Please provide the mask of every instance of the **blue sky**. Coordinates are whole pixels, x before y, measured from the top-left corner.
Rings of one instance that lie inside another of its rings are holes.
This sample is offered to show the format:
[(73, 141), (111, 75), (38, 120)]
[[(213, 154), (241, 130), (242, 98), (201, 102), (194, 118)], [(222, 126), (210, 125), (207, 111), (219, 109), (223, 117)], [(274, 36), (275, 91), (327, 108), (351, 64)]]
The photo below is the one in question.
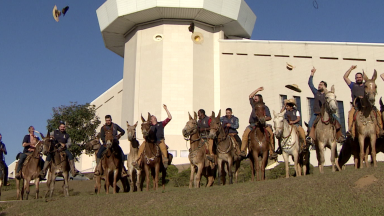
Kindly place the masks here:
[[(6, 160), (9, 165), (13, 161), (17, 152), (22, 151), (21, 143), (24, 136), (28, 133), (27, 128), (31, 125), (35, 126), (36, 130), (46, 133), (46, 120), (51, 117), (52, 107), (63, 105), (68, 105), (70, 101), (82, 103), (90, 102), (121, 79), (123, 75), (123, 59), (105, 48), (101, 35), (95, 10), (106, 1), (104, 0), (81, 1), (77, 0), (62, 0), (58, 1), (48, 0), (31, 1), (27, 0), (0, 0), (0, 132), (8, 149)], [(246, 0), (257, 16), (256, 24), (251, 39), (260, 40), (324, 41), (384, 43), (382, 24), (384, 20), (384, 2), (375, 0), (362, 1), (358, 0), (317, 0), (319, 7), (315, 10), (312, 0)], [(52, 8), (56, 4), (60, 9), (68, 5), (69, 9), (66, 16), (61, 18), (58, 24), (52, 17)]]

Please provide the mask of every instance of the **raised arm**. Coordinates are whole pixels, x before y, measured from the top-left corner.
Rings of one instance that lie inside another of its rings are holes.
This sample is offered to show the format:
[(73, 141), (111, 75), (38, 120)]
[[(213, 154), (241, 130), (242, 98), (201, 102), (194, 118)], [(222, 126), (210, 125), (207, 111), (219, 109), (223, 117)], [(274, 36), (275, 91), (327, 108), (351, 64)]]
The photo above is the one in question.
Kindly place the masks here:
[(314, 95), (317, 93), (317, 89), (314, 87), (313, 82), (313, 78), (314, 74), (316, 71), (317, 70), (313, 67), (312, 71), (311, 69), (311, 74), (308, 81), (308, 84), (311, 90)]
[(344, 75), (344, 77), (343, 77), (345, 81), (348, 86), (351, 84), (351, 80), (348, 78), (352, 70), (353, 70), (357, 67), (356, 65), (352, 65), (346, 72)]
[(264, 90), (264, 88), (263, 87), (259, 87), (259, 88), (253, 91), (249, 96), (249, 98), (253, 98), (254, 94), (255, 95), (260, 91)]
[(172, 117), (166, 105), (164, 103), (163, 106), (165, 110), (167, 113), (168, 119), (171, 120), (172, 118)]

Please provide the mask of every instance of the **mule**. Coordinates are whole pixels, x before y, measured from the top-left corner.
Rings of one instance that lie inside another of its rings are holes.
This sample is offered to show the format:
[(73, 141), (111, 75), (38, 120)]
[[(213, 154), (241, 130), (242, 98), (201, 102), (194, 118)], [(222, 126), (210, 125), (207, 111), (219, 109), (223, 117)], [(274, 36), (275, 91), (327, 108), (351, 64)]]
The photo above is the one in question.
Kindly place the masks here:
[(128, 192), (129, 189), (127, 184), (128, 184), (127, 178), (123, 178), (121, 175), (122, 167), (121, 155), (121, 151), (118, 145), (120, 145), (114, 140), (113, 131), (113, 126), (108, 130), (104, 126), (105, 134), (105, 141), (106, 149), (103, 156), (100, 161), (101, 165), (101, 169), (103, 170), (103, 174), (96, 177), (97, 194), (100, 194), (101, 180), (103, 177), (105, 181), (105, 186), (106, 194), (109, 194), (109, 189), (111, 185), (113, 188), (113, 194), (116, 194), (118, 191), (117, 181), (120, 179), (123, 185), (124, 192)]
[[(300, 142), (299, 138), (298, 133), (294, 125), (290, 125), (284, 117), (286, 110), (282, 112), (277, 114), (274, 110), (273, 112), (274, 118), (274, 125), (275, 133), (274, 131), (276, 137), (279, 141), (281, 146), (282, 154), (284, 159), (286, 172), (286, 178), (289, 178), (289, 156), (291, 156), (294, 162), (294, 168), (297, 176), (301, 176), (301, 169), (299, 164), (300, 156)], [(306, 173), (306, 165), (307, 164), (303, 165), (304, 169), (304, 173)]]
[[(194, 119), (189, 113), (189, 120), (186, 125), (182, 131), (183, 136), (186, 141), (190, 141), (190, 152), (188, 157), (190, 161), (191, 174), (190, 175), (189, 188), (192, 189), (194, 183), (195, 188), (199, 188), (202, 174), (207, 178), (207, 182), (206, 187), (209, 187), (213, 185), (215, 179), (216, 167), (212, 169), (206, 156), (208, 153), (208, 143), (206, 140), (202, 139), (199, 133), (197, 123), (197, 115), (194, 111)], [(195, 172), (196, 174), (194, 178)]]
[(43, 138), (43, 146), (44, 144), (43, 153), (45, 155), (53, 153), (51, 162), (48, 167), (49, 171), (48, 172), (48, 176), (46, 184), (47, 184), (48, 190), (45, 195), (46, 198), (49, 194), (49, 198), (53, 196), (54, 188), (56, 180), (56, 177), (61, 176), (64, 180), (63, 189), (65, 197), (69, 196), (69, 175), (70, 167), (69, 162), (67, 156), (64, 151), (60, 144), (54, 145), (53, 139), (48, 132), (47, 137)]
[(327, 146), (331, 151), (331, 155), (332, 171), (335, 172), (336, 168), (341, 171), (340, 167), (336, 159), (338, 156), (337, 152), (336, 131), (336, 120), (331, 116), (336, 113), (338, 108), (336, 99), (335, 90), (334, 86), (332, 86), (330, 91), (325, 91), (325, 103), (322, 105), (321, 110), (319, 115), (320, 117), (316, 126), (315, 131), (315, 137), (314, 143), (315, 141), (316, 152), (318, 163), (320, 173), (324, 173), (324, 165), (325, 161), (324, 156), (324, 151)]
[[(39, 197), (39, 189), (40, 177), (41, 165), (40, 167), (41, 159), (41, 153), (43, 150), (43, 143), (42, 141), (38, 141), (33, 152), (29, 154), (29, 155), (25, 161), (23, 166), (21, 170), (21, 179), (16, 179), (17, 200), (21, 200), (25, 199), (28, 200), (28, 198), (30, 191), (30, 181), (33, 180), (36, 188), (36, 193), (35, 198), (38, 199)], [(20, 189), (20, 182), (23, 182), (23, 186), (21, 190)], [(24, 197), (24, 193), (25, 191), (26, 195)], [(16, 169), (18, 164), (15, 165)]]
[(142, 169), (135, 169), (133, 165), (132, 166), (132, 162), (137, 161), (138, 158), (139, 142), (136, 138), (136, 129), (138, 122), (137, 122), (133, 125), (129, 125), (128, 120), (127, 122), (127, 131), (128, 139), (130, 142), (130, 150), (127, 161), (128, 173), (129, 175), (131, 188), (133, 188), (133, 192), (135, 192), (138, 190), (142, 191), (143, 187), (143, 176), (141, 176)]
[(360, 106), (355, 117), (356, 120), (355, 125), (356, 137), (359, 144), (359, 154), (360, 168), (363, 168), (363, 162), (365, 161), (366, 167), (369, 167), (368, 158), (368, 153), (370, 150), (374, 168), (377, 167), (376, 154), (376, 138), (377, 140), (376, 128), (378, 124), (377, 120), (382, 120), (376, 118), (376, 111), (374, 107), (375, 103), (375, 97), (377, 93), (377, 87), (375, 83), (377, 76), (377, 72), (378, 71), (374, 70), (374, 74), (370, 80), (364, 72), (363, 77), (365, 81), (364, 97), (360, 101)]
[(156, 136), (155, 132), (151, 130), (151, 121), (150, 123), (151, 116), (149, 112), (147, 121), (141, 116), (142, 123), (141, 126), (143, 136), (145, 140), (145, 146), (143, 154), (140, 164), (144, 164), (144, 169), (146, 176), (145, 175), (146, 181), (146, 190), (149, 191), (150, 173), (152, 174), (153, 180), (153, 185), (154, 191), (158, 189), (159, 174), (162, 170), (162, 183), (163, 191), (165, 188), (165, 184), (166, 170), (163, 165), (162, 160), (160, 149), (156, 142)]
[(212, 112), (210, 127), (210, 132), (208, 136), (209, 139), (217, 139), (217, 157), (219, 180), (219, 184), (221, 179), (222, 183), (223, 181), (223, 185), (225, 185), (225, 165), (227, 168), (229, 179), (229, 184), (233, 184), (233, 177), (232, 166), (235, 165), (235, 182), (237, 183), (238, 172), (240, 165), (241, 159), (236, 154), (236, 148), (233, 146), (236, 145), (235, 141), (227, 134), (225, 132), (220, 120), (221, 109), (216, 117), (214, 112)]

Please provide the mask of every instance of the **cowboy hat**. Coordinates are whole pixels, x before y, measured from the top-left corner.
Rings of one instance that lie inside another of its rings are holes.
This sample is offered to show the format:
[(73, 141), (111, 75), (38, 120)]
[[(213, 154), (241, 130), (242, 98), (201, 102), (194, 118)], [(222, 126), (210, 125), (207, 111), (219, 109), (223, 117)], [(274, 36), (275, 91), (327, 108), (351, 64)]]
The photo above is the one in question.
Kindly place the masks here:
[(61, 14), (61, 13), (58, 9), (57, 11), (57, 6), (55, 5), (52, 12), (53, 14), (53, 16), (57, 23), (58, 21), (59, 23), (59, 17)]
[(296, 102), (294, 98), (289, 99), (287, 100), (288, 99), (284, 100), (285, 105), (286, 104), (294, 104), (292, 105), (296, 106)]
[(297, 84), (293, 84), (291, 85), (286, 85), (285, 87), (292, 90), (297, 92), (301, 92), (301, 90), (298, 86)]

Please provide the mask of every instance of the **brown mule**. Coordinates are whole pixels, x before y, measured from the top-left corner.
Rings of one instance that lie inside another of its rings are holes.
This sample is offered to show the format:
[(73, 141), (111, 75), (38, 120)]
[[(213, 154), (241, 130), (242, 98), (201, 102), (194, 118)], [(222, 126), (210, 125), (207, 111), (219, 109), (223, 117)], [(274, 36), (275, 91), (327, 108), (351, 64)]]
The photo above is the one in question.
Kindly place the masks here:
[(229, 177), (229, 184), (233, 184), (233, 176), (232, 167), (235, 163), (235, 182), (237, 183), (238, 172), (240, 165), (241, 159), (235, 153), (236, 149), (233, 142), (232, 138), (227, 134), (225, 132), (221, 124), (220, 117), (221, 109), (216, 117), (214, 112), (212, 112), (210, 128), (210, 132), (208, 136), (209, 139), (213, 139), (217, 138), (217, 161), (218, 165), (219, 185), (221, 180), (225, 186), (225, 176), (226, 174), (225, 169), (226, 165)]
[(48, 167), (49, 170), (46, 185), (47, 183), (48, 190), (44, 197), (50, 196), (48, 197), (52, 197), (54, 191), (54, 187), (56, 179), (56, 177), (61, 176), (63, 177), (64, 181), (63, 187), (64, 191), (64, 196), (69, 196), (69, 175), (70, 167), (68, 159), (60, 144), (56, 146), (53, 144), (53, 140), (50, 136), (48, 131), (47, 138), (46, 136), (43, 140), (44, 148), (42, 153), (46, 155), (53, 152), (54, 153), (51, 161)]
[(121, 153), (117, 142), (114, 141), (113, 134), (113, 126), (109, 130), (105, 129), (105, 141), (106, 149), (104, 155), (101, 159), (100, 164), (103, 171), (103, 175), (96, 176), (97, 194), (101, 193), (100, 192), (101, 184), (101, 179), (104, 178), (105, 182), (105, 186), (106, 194), (109, 194), (109, 187), (112, 186), (113, 188), (113, 194), (118, 192), (117, 180), (121, 180), (122, 184), (123, 184), (124, 192), (128, 192), (129, 188), (128, 187), (128, 182), (126, 177), (121, 177), (122, 165), (120, 154)]
[[(29, 184), (31, 180), (34, 180), (36, 189), (36, 194), (35, 198), (38, 199), (39, 197), (39, 187), (40, 177), (41, 165), (40, 167), (41, 159), (41, 153), (43, 150), (43, 142), (39, 141), (36, 145), (35, 149), (28, 157), (25, 161), (23, 166), (21, 170), (21, 178), (20, 180), (16, 179), (17, 195), (17, 200), (21, 200), (24, 198), (27, 200), (30, 192), (30, 184)], [(23, 185), (23, 186), (20, 192), (20, 183), (22, 179)], [(24, 197), (24, 191), (26, 192), (26, 196)], [(17, 168), (17, 163), (15, 167)]]
[(146, 188), (149, 192), (150, 174), (152, 172), (154, 190), (158, 190), (159, 173), (162, 172), (162, 181), (163, 191), (165, 188), (165, 184), (166, 170), (163, 165), (162, 160), (161, 154), (159, 146), (155, 142), (156, 138), (156, 134), (150, 130), (151, 126), (150, 118), (152, 117), (149, 112), (147, 122), (141, 115), (142, 122), (141, 127), (143, 136), (145, 140), (145, 148), (139, 163), (144, 165), (144, 169), (146, 176)]
[(130, 181), (130, 187), (134, 190), (131, 192), (134, 192), (138, 190), (142, 191), (143, 187), (143, 181), (144, 179), (142, 175), (142, 170), (140, 169), (136, 169), (132, 164), (132, 162), (137, 161), (138, 158), (139, 142), (136, 138), (136, 129), (138, 122), (137, 122), (133, 125), (129, 125), (128, 120), (127, 123), (127, 131), (128, 139), (130, 142), (130, 149), (127, 161), (127, 164)]
[[(267, 137), (268, 132), (266, 130), (265, 111), (265, 107), (264, 103), (259, 102), (255, 104), (255, 112), (257, 119), (256, 125), (249, 134), (250, 143), (249, 141), (249, 152), (251, 163), (250, 163), (252, 174), (252, 181), (254, 181), (255, 173), (255, 169), (256, 171), (257, 181), (265, 180), (265, 167), (267, 166), (269, 150), (269, 145), (270, 147), (269, 140), (271, 140)], [(258, 156), (261, 156), (261, 164), (259, 164)]]
[(374, 70), (374, 74), (370, 80), (364, 72), (363, 77), (365, 81), (365, 92), (364, 97), (360, 100), (361, 106), (358, 111), (355, 118), (356, 118), (355, 126), (357, 142), (359, 143), (359, 154), (360, 168), (363, 168), (363, 162), (365, 162), (366, 167), (369, 167), (368, 156), (370, 150), (374, 168), (377, 167), (376, 154), (376, 142), (377, 136), (376, 129), (378, 122), (376, 121), (381, 121), (381, 119), (376, 118), (374, 105), (375, 103), (375, 97), (377, 93), (377, 87), (375, 83), (377, 76), (376, 70)]
[[(206, 187), (209, 187), (213, 185), (215, 179), (216, 167), (212, 169), (206, 156), (208, 148), (208, 143), (201, 138), (198, 131), (197, 122), (197, 115), (194, 111), (194, 119), (189, 113), (189, 120), (186, 125), (182, 131), (185, 140), (190, 141), (190, 152), (189, 156), (191, 171), (190, 177), (189, 188), (192, 188), (194, 183), (195, 188), (199, 188), (202, 174), (207, 178), (207, 182)], [(194, 176), (195, 172), (196, 174), (195, 179)]]

